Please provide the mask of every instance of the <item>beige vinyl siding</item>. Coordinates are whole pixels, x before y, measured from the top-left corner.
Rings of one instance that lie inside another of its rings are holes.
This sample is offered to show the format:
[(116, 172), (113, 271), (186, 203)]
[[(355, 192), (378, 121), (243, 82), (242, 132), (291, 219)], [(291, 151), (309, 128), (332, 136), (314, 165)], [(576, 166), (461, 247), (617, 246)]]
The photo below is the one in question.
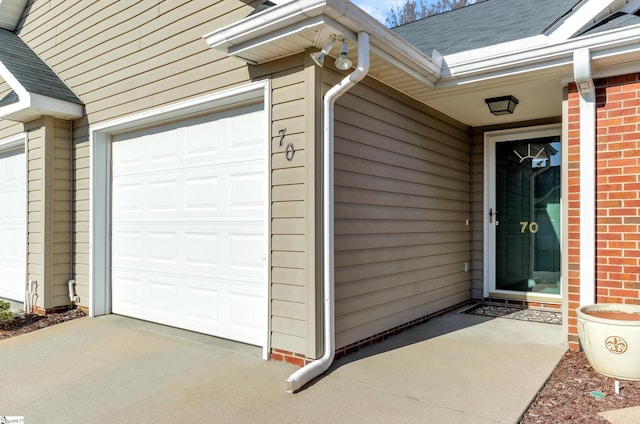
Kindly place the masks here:
[[(308, 357), (318, 356), (318, 348), (314, 334), (316, 323), (315, 233), (314, 212), (315, 204), (314, 173), (315, 168), (314, 141), (315, 125), (313, 109), (315, 100), (314, 81), (316, 70), (305, 58), (309, 55), (297, 55), (274, 65), (286, 68), (272, 74), (272, 129), (271, 133), (272, 165), (271, 183), (272, 187), (271, 223), (272, 227), (271, 316), (271, 343), (274, 348), (303, 354)], [(295, 153), (291, 161), (286, 160), (285, 152), (288, 144), (294, 145)], [(273, 72), (272, 65), (261, 67), (262, 72)], [(282, 146), (280, 146), (280, 130), (285, 130)]]
[[(336, 297), (336, 343), (339, 348), (407, 322), (468, 300), (470, 296), (470, 274), (464, 272), (464, 263), (470, 261), (470, 228), (464, 224), (470, 213), (470, 137), (468, 128), (379, 84), (368, 81), (355, 86), (337, 101), (335, 112), (335, 271)], [(332, 85), (338, 81), (336, 74), (326, 71), (326, 81)]]
[(244, 63), (209, 48), (202, 38), (204, 34), (246, 16), (252, 10), (241, 1), (209, 2), (167, 2), (145, 1), (139, 2), (103, 1), (70, 4), (66, 10), (64, 2), (42, 16), (34, 9), (25, 25), (25, 30), (48, 19), (46, 24), (54, 27), (56, 31), (47, 31), (39, 27), (21, 36), (61, 77), (85, 103), (89, 119), (92, 124), (201, 94), (247, 81), (249, 77), (247, 68)]
[(69, 121), (58, 120), (48, 116), (24, 125), (27, 132), (28, 178), (28, 255), (27, 262), (29, 279), (38, 280), (38, 299), (36, 305), (43, 309), (50, 309), (69, 304), (67, 282), (71, 277), (71, 198), (72, 192), (71, 149), (71, 134)]
[(90, 149), (88, 132), (88, 126), (82, 124), (79, 129), (74, 129), (74, 159), (73, 163), (74, 181), (74, 192), (73, 211), (74, 215), (73, 226), (73, 274), (76, 281), (76, 292), (80, 299), (80, 304), (88, 308), (89, 302), (89, 243), (90, 205), (89, 199), (90, 193)]
[(472, 131), (472, 209), (471, 219), (472, 243), (471, 271), (472, 277), (472, 290), (471, 294), (472, 298), (478, 300), (483, 298), (484, 254), (484, 220), (485, 216), (484, 209), (484, 130), (475, 127)]
[(5, 96), (9, 94), (12, 90), (10, 86), (8, 85), (4, 79), (0, 78), (0, 100), (4, 99)]
[(28, 280), (37, 280), (39, 285), (39, 296), (36, 303), (39, 307), (44, 308), (44, 298), (42, 292), (44, 273), (44, 246), (45, 242), (44, 223), (44, 188), (43, 184), (44, 166), (44, 129), (42, 120), (25, 125), (27, 136), (27, 145), (26, 149), (27, 159), (27, 242), (27, 272)]
[(68, 280), (72, 278), (71, 254), (72, 240), (72, 178), (73, 174), (72, 167), (72, 146), (70, 122), (66, 120), (56, 119), (51, 119), (50, 126), (47, 130), (52, 132), (51, 173), (51, 192), (50, 225), (51, 239), (50, 244), (51, 260), (50, 269), (51, 277), (50, 308), (69, 304), (68, 287)]
[(87, 117), (74, 121), (74, 166), (75, 183), (74, 206), (74, 275), (81, 306), (89, 307), (89, 186), (90, 164), (89, 130), (92, 125), (160, 106), (203, 95), (246, 82), (251, 78), (244, 63), (209, 48), (202, 38), (205, 34), (248, 15), (253, 9), (242, 1), (154, 1), (127, 2), (114, 0), (52, 2), (41, 0), (34, 0), (29, 7), (29, 12), (19, 30), (19, 35), (67, 84), (85, 104)]
[(472, 129), (472, 221), (471, 225), (472, 229), (472, 298), (481, 300), (484, 296), (484, 225), (485, 219), (488, 219), (488, 211), (484, 211), (484, 174), (485, 170), (484, 157), (484, 138), (486, 132), (541, 125), (553, 124), (561, 122), (561, 117), (546, 119), (486, 127), (476, 127)]
[(1, 120), (0, 118), (0, 140), (1, 140), (18, 135), (24, 132), (23, 128), (23, 124), (11, 121)]

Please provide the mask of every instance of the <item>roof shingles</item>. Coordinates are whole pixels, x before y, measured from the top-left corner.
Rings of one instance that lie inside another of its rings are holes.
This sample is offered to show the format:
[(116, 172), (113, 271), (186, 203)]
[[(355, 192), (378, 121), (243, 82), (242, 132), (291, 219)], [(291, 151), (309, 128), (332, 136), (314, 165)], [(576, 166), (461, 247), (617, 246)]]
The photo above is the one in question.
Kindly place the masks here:
[(27, 92), (41, 95), (77, 104), (82, 104), (81, 100), (75, 95), (55, 73), (52, 69), (43, 62), (19, 36), (8, 30), (0, 29), (0, 61), (8, 70), (17, 81), (24, 87)]
[(425, 53), (430, 54), (435, 49), (444, 55), (485, 47), (541, 34), (557, 20), (563, 17), (576, 4), (577, 0), (485, 0), (466, 7), (430, 17), (394, 28), (393, 31)]

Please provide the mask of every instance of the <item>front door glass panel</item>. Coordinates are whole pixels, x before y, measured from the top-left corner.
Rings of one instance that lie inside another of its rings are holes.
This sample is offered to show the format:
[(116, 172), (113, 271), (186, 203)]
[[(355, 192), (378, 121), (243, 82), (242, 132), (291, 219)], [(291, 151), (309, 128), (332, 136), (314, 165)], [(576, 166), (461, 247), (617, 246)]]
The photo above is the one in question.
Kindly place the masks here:
[(496, 290), (523, 292), (531, 292), (560, 295), (560, 271), (561, 267), (560, 252), (561, 147), (559, 137), (546, 137), (526, 140), (500, 142), (496, 144), (496, 206), (492, 217), (495, 221), (496, 241)]

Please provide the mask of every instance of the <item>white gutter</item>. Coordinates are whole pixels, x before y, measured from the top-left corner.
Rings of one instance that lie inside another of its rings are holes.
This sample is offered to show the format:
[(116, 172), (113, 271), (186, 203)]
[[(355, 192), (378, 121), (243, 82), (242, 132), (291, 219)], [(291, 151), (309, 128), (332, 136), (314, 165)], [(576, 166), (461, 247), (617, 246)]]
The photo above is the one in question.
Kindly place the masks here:
[(369, 35), (362, 31), (358, 36), (358, 66), (355, 70), (327, 92), (324, 97), (323, 110), (323, 253), (323, 276), (324, 351), (323, 356), (293, 373), (285, 382), (285, 388), (288, 393), (293, 393), (297, 391), (310, 381), (326, 371), (333, 361), (335, 352), (335, 312), (334, 305), (335, 301), (334, 284), (334, 106), (336, 99), (365, 77), (369, 69)]
[(580, 97), (580, 249), (580, 307), (595, 304), (595, 212), (596, 208), (595, 197), (595, 170), (596, 120), (596, 92), (591, 71), (591, 54), (588, 48), (575, 51), (573, 56), (574, 66), (574, 78), (578, 88)]
[(640, 51), (640, 24), (630, 27), (612, 30), (602, 33), (587, 35), (550, 45), (549, 40), (537, 47), (529, 45), (517, 51), (496, 50), (493, 45), (492, 48), (499, 53), (478, 58), (467, 56), (474, 53), (469, 51), (463, 55), (448, 55), (443, 58), (448, 65), (442, 72), (441, 79), (436, 85), (440, 89), (521, 72), (555, 67), (572, 64), (573, 54), (576, 50), (587, 48), (591, 50), (592, 61), (625, 51)]

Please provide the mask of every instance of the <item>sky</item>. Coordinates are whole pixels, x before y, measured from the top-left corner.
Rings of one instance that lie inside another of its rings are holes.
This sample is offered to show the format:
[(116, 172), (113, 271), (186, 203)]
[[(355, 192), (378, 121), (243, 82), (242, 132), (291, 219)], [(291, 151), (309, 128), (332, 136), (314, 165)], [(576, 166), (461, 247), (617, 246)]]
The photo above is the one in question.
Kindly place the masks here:
[(388, 14), (392, 7), (397, 9), (401, 5), (405, 3), (405, 0), (351, 0), (352, 3), (359, 7), (382, 23), (384, 25)]

